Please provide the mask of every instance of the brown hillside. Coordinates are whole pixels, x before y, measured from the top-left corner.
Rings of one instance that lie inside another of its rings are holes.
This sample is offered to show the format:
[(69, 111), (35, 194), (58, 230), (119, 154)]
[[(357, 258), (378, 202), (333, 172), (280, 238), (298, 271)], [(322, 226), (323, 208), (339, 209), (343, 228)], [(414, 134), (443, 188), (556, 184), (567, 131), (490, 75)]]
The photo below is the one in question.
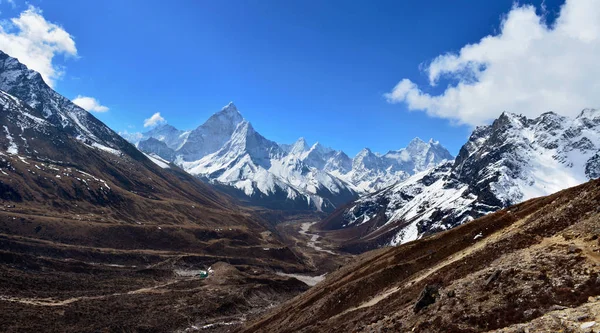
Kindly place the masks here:
[[(521, 323), (545, 326), (543, 317), (533, 323), (529, 322), (552, 311), (589, 305), (593, 309), (596, 295), (600, 295), (600, 181), (596, 180), (546, 197), (537, 198), (486, 216), (451, 230), (400, 246), (380, 249), (363, 254), (351, 263), (328, 275), (326, 280), (245, 327), (244, 332), (480, 332), (500, 329)], [(554, 325), (535, 332), (554, 331)], [(587, 316), (578, 320), (593, 321), (594, 317)]]

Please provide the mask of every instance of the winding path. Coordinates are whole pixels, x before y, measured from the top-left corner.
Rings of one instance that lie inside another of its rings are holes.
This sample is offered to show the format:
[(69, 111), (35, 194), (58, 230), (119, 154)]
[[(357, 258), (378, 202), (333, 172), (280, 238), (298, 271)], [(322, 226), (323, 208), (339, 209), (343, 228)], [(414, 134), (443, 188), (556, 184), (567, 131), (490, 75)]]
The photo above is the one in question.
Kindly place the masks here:
[(308, 233), (309, 229), (313, 225), (318, 222), (306, 222), (301, 224), (300, 234), (310, 237), (310, 241), (307, 242), (307, 246), (312, 248), (316, 250), (317, 251), (326, 253), (334, 255), (338, 254), (334, 252), (323, 248), (316, 244), (321, 242), (317, 240), (321, 237), (319, 235), (315, 234)]

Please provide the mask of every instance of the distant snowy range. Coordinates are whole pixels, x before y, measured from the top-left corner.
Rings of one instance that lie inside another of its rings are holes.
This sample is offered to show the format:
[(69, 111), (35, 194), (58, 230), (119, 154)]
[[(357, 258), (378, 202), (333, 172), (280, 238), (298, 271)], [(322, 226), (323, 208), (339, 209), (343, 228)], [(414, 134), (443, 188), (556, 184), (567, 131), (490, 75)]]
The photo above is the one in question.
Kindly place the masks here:
[(280, 209), (328, 211), (368, 193), (373, 193), (402, 181), (415, 174), (429, 169), (453, 158), (446, 148), (432, 140), (425, 142), (417, 138), (411, 141), (406, 148), (390, 151), (385, 154), (374, 153), (365, 148), (352, 159), (343, 152), (316, 143), (309, 145), (302, 137), (292, 144), (280, 144), (267, 139), (255, 130), (249, 121), (244, 118), (232, 102), (213, 115), (203, 124), (193, 130), (180, 130), (168, 124), (161, 125), (141, 135), (123, 136), (163, 167), (171, 163), (224, 189), (235, 196), (261, 206)]
[(257, 132), (231, 102), (194, 130), (179, 130), (166, 123), (138, 136), (124, 136), (159, 165), (166, 167), (172, 164), (217, 186), (249, 203), (270, 208), (292, 210), (309, 210), (333, 212), (319, 224), (322, 229), (358, 229), (360, 237), (376, 239), (376, 244), (402, 244), (427, 234), (448, 229), (486, 214), (531, 198), (550, 194), (600, 176), (600, 110), (584, 109), (574, 120), (548, 111), (534, 120), (506, 111), (490, 125), (477, 127), (455, 158), (438, 141), (415, 138), (404, 148), (380, 154), (365, 148), (352, 158), (340, 151), (315, 143), (310, 145), (302, 137), (292, 144), (280, 144), (267, 139)]

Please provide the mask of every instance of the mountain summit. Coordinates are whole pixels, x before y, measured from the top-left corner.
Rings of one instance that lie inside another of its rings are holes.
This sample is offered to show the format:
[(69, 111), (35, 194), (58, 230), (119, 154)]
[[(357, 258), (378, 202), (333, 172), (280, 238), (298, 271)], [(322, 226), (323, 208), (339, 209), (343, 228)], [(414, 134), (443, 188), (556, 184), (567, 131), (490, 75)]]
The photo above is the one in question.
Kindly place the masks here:
[[(0, 53), (0, 233), (2, 246), (0, 264), (2, 294), (0, 302), (2, 332), (138, 331), (142, 329), (163, 332), (185, 330), (189, 317), (216, 322), (231, 313), (242, 314), (272, 305), (306, 289), (302, 282), (275, 275), (275, 271), (299, 270), (304, 267), (299, 258), (273, 234), (274, 228), (255, 214), (255, 210), (236, 205), (237, 201), (155, 155), (143, 153), (89, 113), (48, 87), (40, 76), (4, 53)], [(184, 134), (166, 124), (153, 130), (155, 136), (143, 142), (149, 147), (160, 148), (160, 154), (176, 149), (180, 145), (174, 140)], [(181, 285), (192, 282), (203, 289), (204, 282), (193, 276), (208, 271), (219, 284), (216, 290), (181, 293)], [(217, 124), (231, 124), (236, 116), (231, 107), (215, 116)], [(244, 297), (253, 293), (260, 289), (260, 300), (249, 304)], [(122, 314), (119, 320), (99, 314), (104, 311)], [(74, 319), (56, 320), (55, 306), (66, 316)], [(199, 316), (196, 305), (203, 302), (210, 305)], [(172, 300), (184, 306), (174, 308)], [(242, 122), (233, 129), (242, 129)], [(246, 134), (252, 130), (246, 125)], [(246, 275), (248, 269), (254, 276)], [(152, 318), (162, 318), (159, 323)]]
[(182, 160), (188, 162), (197, 160), (220, 149), (229, 139), (239, 125), (244, 119), (238, 111), (234, 104), (231, 102), (218, 112), (214, 114), (203, 124), (194, 130), (190, 132), (186, 140), (177, 151)]
[(53, 126), (59, 128), (65, 133), (88, 145), (101, 149), (124, 152), (128, 154), (139, 154), (131, 149), (131, 145), (88, 112), (56, 92), (47, 85), (40, 74), (30, 69), (0, 50), (0, 90), (17, 98), (33, 109), (34, 114), (45, 121), (36, 123), (40, 126)]
[(223, 187), (229, 192), (254, 204), (273, 208), (331, 210), (363, 193), (369, 193), (392, 185), (416, 173), (435, 166), (443, 161), (453, 159), (449, 152), (436, 141), (425, 142), (417, 138), (411, 141), (408, 147), (382, 155), (372, 153), (368, 148), (362, 151), (352, 160), (345, 153), (316, 143), (309, 145), (303, 137), (291, 145), (275, 143), (263, 137), (243, 117), (233, 103), (229, 103), (193, 131), (183, 131), (164, 125), (143, 134), (137, 145), (144, 152), (157, 155), (178, 165), (188, 172)]
[[(566, 188), (580, 184), (600, 176), (600, 110), (586, 109), (575, 118), (564, 117), (552, 112), (545, 113), (534, 119), (511, 113), (504, 113), (490, 125), (477, 127), (454, 161), (448, 161), (424, 172), (420, 172), (393, 186), (376, 193), (367, 195), (335, 212), (321, 224), (323, 229), (354, 229), (358, 232), (369, 227), (372, 235), (363, 237), (369, 240), (371, 246), (386, 244), (396, 245), (417, 239), (427, 234), (448, 229), (502, 208), (533, 198), (551, 194)], [(422, 154), (415, 165), (423, 165), (434, 159)], [(421, 142), (414, 141), (408, 147), (423, 146)], [(430, 149), (437, 149), (435, 144), (430, 142)]]
[[(9, 200), (32, 206), (28, 212), (37, 211), (46, 216), (66, 214), (70, 216), (86, 216), (90, 220), (98, 219), (107, 222), (131, 223), (142, 221), (149, 223), (162, 222), (161, 212), (171, 210), (171, 203), (177, 202), (199, 206), (198, 211), (179, 211), (173, 213), (173, 221), (201, 223), (209, 223), (209, 216), (229, 216), (224, 211), (232, 207), (227, 198), (189, 175), (154, 158), (149, 158), (91, 114), (56, 92), (45, 83), (40, 74), (30, 69), (5, 53), (0, 52), (0, 154), (0, 200)], [(178, 130), (166, 125), (153, 130), (155, 144), (167, 149), (165, 142), (176, 145), (167, 139), (172, 134), (180, 135)], [(234, 224), (236, 218), (225, 218)]]

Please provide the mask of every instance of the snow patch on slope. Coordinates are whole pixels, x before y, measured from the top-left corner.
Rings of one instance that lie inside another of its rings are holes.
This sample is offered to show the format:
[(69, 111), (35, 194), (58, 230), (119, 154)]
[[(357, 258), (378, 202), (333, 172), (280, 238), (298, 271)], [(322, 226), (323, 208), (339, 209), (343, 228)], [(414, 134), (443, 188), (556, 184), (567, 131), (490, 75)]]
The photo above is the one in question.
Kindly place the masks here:
[(7, 126), (3, 126), (4, 129), (6, 133), (6, 137), (8, 141), (7, 153), (14, 155), (18, 154), (18, 148), (14, 141), (13, 137), (11, 135)]
[(160, 167), (164, 169), (165, 168), (170, 168), (169, 164), (170, 163), (159, 156), (155, 154), (149, 154), (145, 153), (143, 154), (147, 157), (154, 163)]

